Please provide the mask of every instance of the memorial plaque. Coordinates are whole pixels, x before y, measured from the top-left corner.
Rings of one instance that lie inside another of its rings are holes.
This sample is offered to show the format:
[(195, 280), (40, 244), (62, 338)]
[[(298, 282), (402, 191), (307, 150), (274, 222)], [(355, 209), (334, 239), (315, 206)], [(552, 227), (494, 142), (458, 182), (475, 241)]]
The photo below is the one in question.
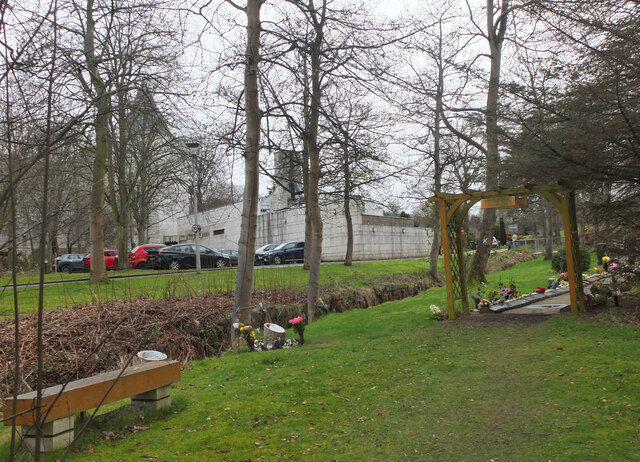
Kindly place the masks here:
[(481, 200), (481, 209), (496, 209), (519, 208), (524, 207), (528, 205), (528, 201), (527, 198), (517, 198), (514, 196), (497, 196)]

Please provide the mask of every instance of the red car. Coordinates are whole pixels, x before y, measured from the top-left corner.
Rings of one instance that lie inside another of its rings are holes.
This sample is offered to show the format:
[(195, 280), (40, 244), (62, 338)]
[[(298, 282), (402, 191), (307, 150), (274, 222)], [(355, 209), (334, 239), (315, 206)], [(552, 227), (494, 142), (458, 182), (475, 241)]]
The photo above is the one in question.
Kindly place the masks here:
[(163, 244), (143, 244), (145, 245), (140, 245), (131, 250), (128, 257), (128, 261), (131, 267), (135, 269), (143, 269), (147, 267), (147, 249), (154, 249), (158, 250), (166, 246)]
[[(116, 269), (117, 265), (117, 250), (110, 249), (108, 250), (104, 250), (104, 256), (106, 265), (106, 269), (109, 270)], [(87, 254), (83, 259), (83, 265), (86, 270), (89, 270), (91, 265), (91, 254)]]

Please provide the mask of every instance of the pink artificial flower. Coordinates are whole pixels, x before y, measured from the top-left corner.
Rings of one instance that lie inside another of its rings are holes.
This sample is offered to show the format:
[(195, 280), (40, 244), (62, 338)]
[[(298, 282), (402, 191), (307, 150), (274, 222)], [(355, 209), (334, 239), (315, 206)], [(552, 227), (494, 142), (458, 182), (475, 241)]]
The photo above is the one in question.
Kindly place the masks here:
[(303, 318), (300, 316), (297, 317), (292, 319), (288, 321), (290, 324), (295, 325), (303, 321)]

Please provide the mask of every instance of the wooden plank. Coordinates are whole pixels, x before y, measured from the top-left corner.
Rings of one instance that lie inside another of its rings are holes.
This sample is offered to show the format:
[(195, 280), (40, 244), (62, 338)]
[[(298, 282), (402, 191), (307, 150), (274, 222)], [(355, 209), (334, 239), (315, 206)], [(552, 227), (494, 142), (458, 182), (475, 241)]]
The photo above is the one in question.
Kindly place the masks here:
[[(60, 385), (44, 389), (42, 395), (44, 423), (48, 422), (86, 410), (95, 408), (101, 403), (106, 404), (180, 381), (180, 363), (176, 361), (163, 361), (146, 363), (127, 368), (118, 379), (119, 371), (114, 371), (71, 382), (64, 388)], [(36, 391), (18, 396), (16, 424), (22, 426), (35, 426), (35, 419)], [(5, 419), (10, 416), (13, 408), (13, 399), (7, 398), (3, 405), (3, 415)], [(11, 420), (7, 420), (3, 424), (11, 425)]]
[(550, 185), (530, 185), (525, 187), (511, 188), (498, 188), (486, 191), (466, 190), (462, 193), (455, 194), (447, 193), (435, 193), (433, 197), (428, 198), (429, 201), (434, 202), (441, 198), (448, 201), (452, 200), (463, 199), (467, 200), (473, 198), (480, 199), (503, 196), (523, 196), (535, 194), (541, 194), (550, 192), (557, 193), (564, 192), (578, 188), (578, 185), (568, 184), (554, 184)]

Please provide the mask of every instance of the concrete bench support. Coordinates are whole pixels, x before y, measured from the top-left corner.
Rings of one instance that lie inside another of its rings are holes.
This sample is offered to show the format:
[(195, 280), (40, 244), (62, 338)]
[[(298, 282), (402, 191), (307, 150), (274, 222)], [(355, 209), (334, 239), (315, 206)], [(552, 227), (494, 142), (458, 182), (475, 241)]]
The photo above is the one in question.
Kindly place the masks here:
[[(74, 430), (75, 416), (74, 415), (45, 423), (42, 427), (42, 436), (40, 442), (40, 452), (49, 452), (67, 447), (74, 440)], [(36, 445), (35, 443), (36, 427), (26, 426), (21, 426), (21, 432), (24, 446), (34, 454)]]
[(151, 410), (155, 411), (171, 406), (171, 398), (170, 393), (171, 387), (168, 385), (140, 394), (131, 397), (131, 405), (137, 409), (146, 410)]

